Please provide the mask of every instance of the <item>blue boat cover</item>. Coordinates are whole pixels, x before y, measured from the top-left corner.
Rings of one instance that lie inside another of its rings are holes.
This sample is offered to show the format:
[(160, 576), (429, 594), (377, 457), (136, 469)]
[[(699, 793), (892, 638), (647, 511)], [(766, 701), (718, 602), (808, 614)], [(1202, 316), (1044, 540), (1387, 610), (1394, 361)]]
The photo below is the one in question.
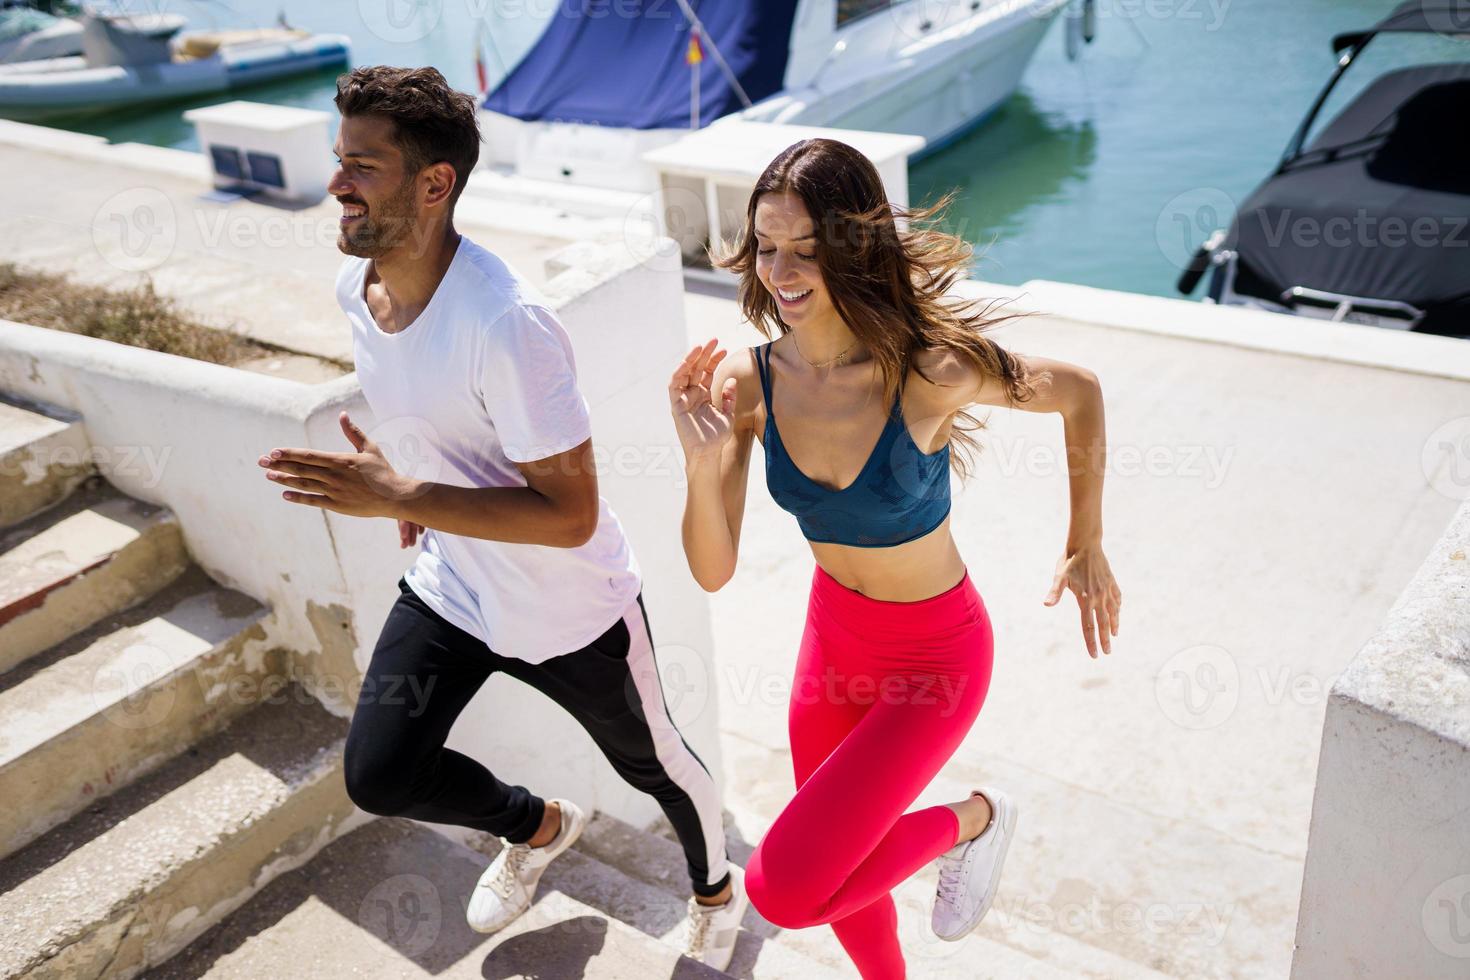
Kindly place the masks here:
[(691, 67), (686, 61), (691, 26), (675, 0), (563, 0), (537, 44), (485, 99), (486, 109), (528, 121), (561, 121), (641, 129), (689, 127), (692, 71), (700, 71), (700, 126), (744, 106), (710, 50), (712, 40), (753, 103), (782, 89), (796, 0), (691, 0), (690, 5), (705, 27), (703, 62)]

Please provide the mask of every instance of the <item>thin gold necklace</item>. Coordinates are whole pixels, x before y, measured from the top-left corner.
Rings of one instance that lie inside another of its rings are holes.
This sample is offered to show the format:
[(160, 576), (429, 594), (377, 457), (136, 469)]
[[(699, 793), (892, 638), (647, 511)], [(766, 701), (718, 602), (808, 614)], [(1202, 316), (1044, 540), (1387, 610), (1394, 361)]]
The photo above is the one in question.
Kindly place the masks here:
[(857, 343), (857, 338), (851, 343), (844, 350), (834, 357), (824, 361), (818, 362), (811, 362), (801, 351), (793, 331), (793, 344), (796, 348), (799, 354), (808, 364), (814, 368), (820, 368), (845, 359), (847, 355)]

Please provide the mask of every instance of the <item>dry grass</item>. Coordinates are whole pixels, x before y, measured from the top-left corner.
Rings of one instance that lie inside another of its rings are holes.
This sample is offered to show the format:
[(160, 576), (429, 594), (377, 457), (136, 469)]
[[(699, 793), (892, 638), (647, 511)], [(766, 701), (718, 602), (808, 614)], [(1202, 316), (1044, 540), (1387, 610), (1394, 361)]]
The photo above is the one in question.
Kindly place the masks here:
[(19, 269), (14, 263), (0, 263), (0, 318), (71, 332), (143, 348), (226, 365), (271, 353), (272, 348), (232, 334), (194, 323), (179, 313), (170, 299), (157, 295), (150, 280), (131, 290), (119, 291), (73, 283), (61, 276)]

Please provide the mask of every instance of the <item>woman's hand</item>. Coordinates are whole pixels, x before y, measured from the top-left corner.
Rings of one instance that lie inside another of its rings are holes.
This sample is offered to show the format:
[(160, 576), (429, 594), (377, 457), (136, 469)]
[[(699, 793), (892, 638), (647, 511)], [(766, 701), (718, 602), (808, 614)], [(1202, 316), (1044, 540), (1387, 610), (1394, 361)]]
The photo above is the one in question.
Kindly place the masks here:
[(1097, 634), (1101, 635), (1103, 653), (1111, 654), (1110, 637), (1117, 635), (1121, 597), (1121, 593), (1099, 543), (1077, 546), (1058, 560), (1055, 579), (1043, 604), (1050, 606), (1058, 603), (1063, 588), (1068, 587), (1076, 594), (1080, 609), (1082, 628), (1089, 655), (1097, 659)]
[(683, 360), (673, 374), (669, 387), (671, 409), (687, 466), (719, 460), (722, 448), (733, 434), (737, 381), (734, 377), (725, 380), (718, 407), (713, 402), (711, 388), (715, 370), (727, 352), (718, 348), (718, 340), (713, 338), (702, 346), (694, 348)]
[(400, 548), (411, 548), (425, 529), (422, 525), (400, 519), (397, 522), (400, 539)]

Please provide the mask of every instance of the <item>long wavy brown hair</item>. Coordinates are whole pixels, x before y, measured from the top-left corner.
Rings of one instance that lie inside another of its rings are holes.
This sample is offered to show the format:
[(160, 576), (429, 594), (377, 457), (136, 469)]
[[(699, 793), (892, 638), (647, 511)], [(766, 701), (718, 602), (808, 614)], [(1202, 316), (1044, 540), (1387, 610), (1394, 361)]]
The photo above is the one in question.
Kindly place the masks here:
[[(889, 202), (876, 167), (861, 152), (838, 140), (805, 139), (787, 148), (766, 167), (750, 196), (744, 226), (736, 242), (711, 255), (712, 264), (739, 274), (738, 300), (743, 313), (769, 340), (792, 329), (781, 320), (777, 303), (758, 278), (754, 224), (758, 202), (765, 193), (793, 192), (803, 201), (816, 229), (816, 260), (836, 312), (879, 363), (886, 403), (891, 404), (918, 350), (947, 349), (967, 358), (983, 376), (1002, 380), (1010, 405), (1029, 401), (1050, 372), (1028, 373), (1022, 361), (982, 333), (1021, 314), (996, 314), (999, 302), (962, 301), (948, 294), (956, 282), (969, 276), (973, 251), (969, 243), (938, 228), (954, 196), (952, 191), (929, 207), (903, 208)], [(951, 467), (963, 478), (969, 474), (971, 460), (981, 449), (972, 433), (987, 426), (966, 410), (955, 414), (950, 438), (962, 451), (951, 453)]]

